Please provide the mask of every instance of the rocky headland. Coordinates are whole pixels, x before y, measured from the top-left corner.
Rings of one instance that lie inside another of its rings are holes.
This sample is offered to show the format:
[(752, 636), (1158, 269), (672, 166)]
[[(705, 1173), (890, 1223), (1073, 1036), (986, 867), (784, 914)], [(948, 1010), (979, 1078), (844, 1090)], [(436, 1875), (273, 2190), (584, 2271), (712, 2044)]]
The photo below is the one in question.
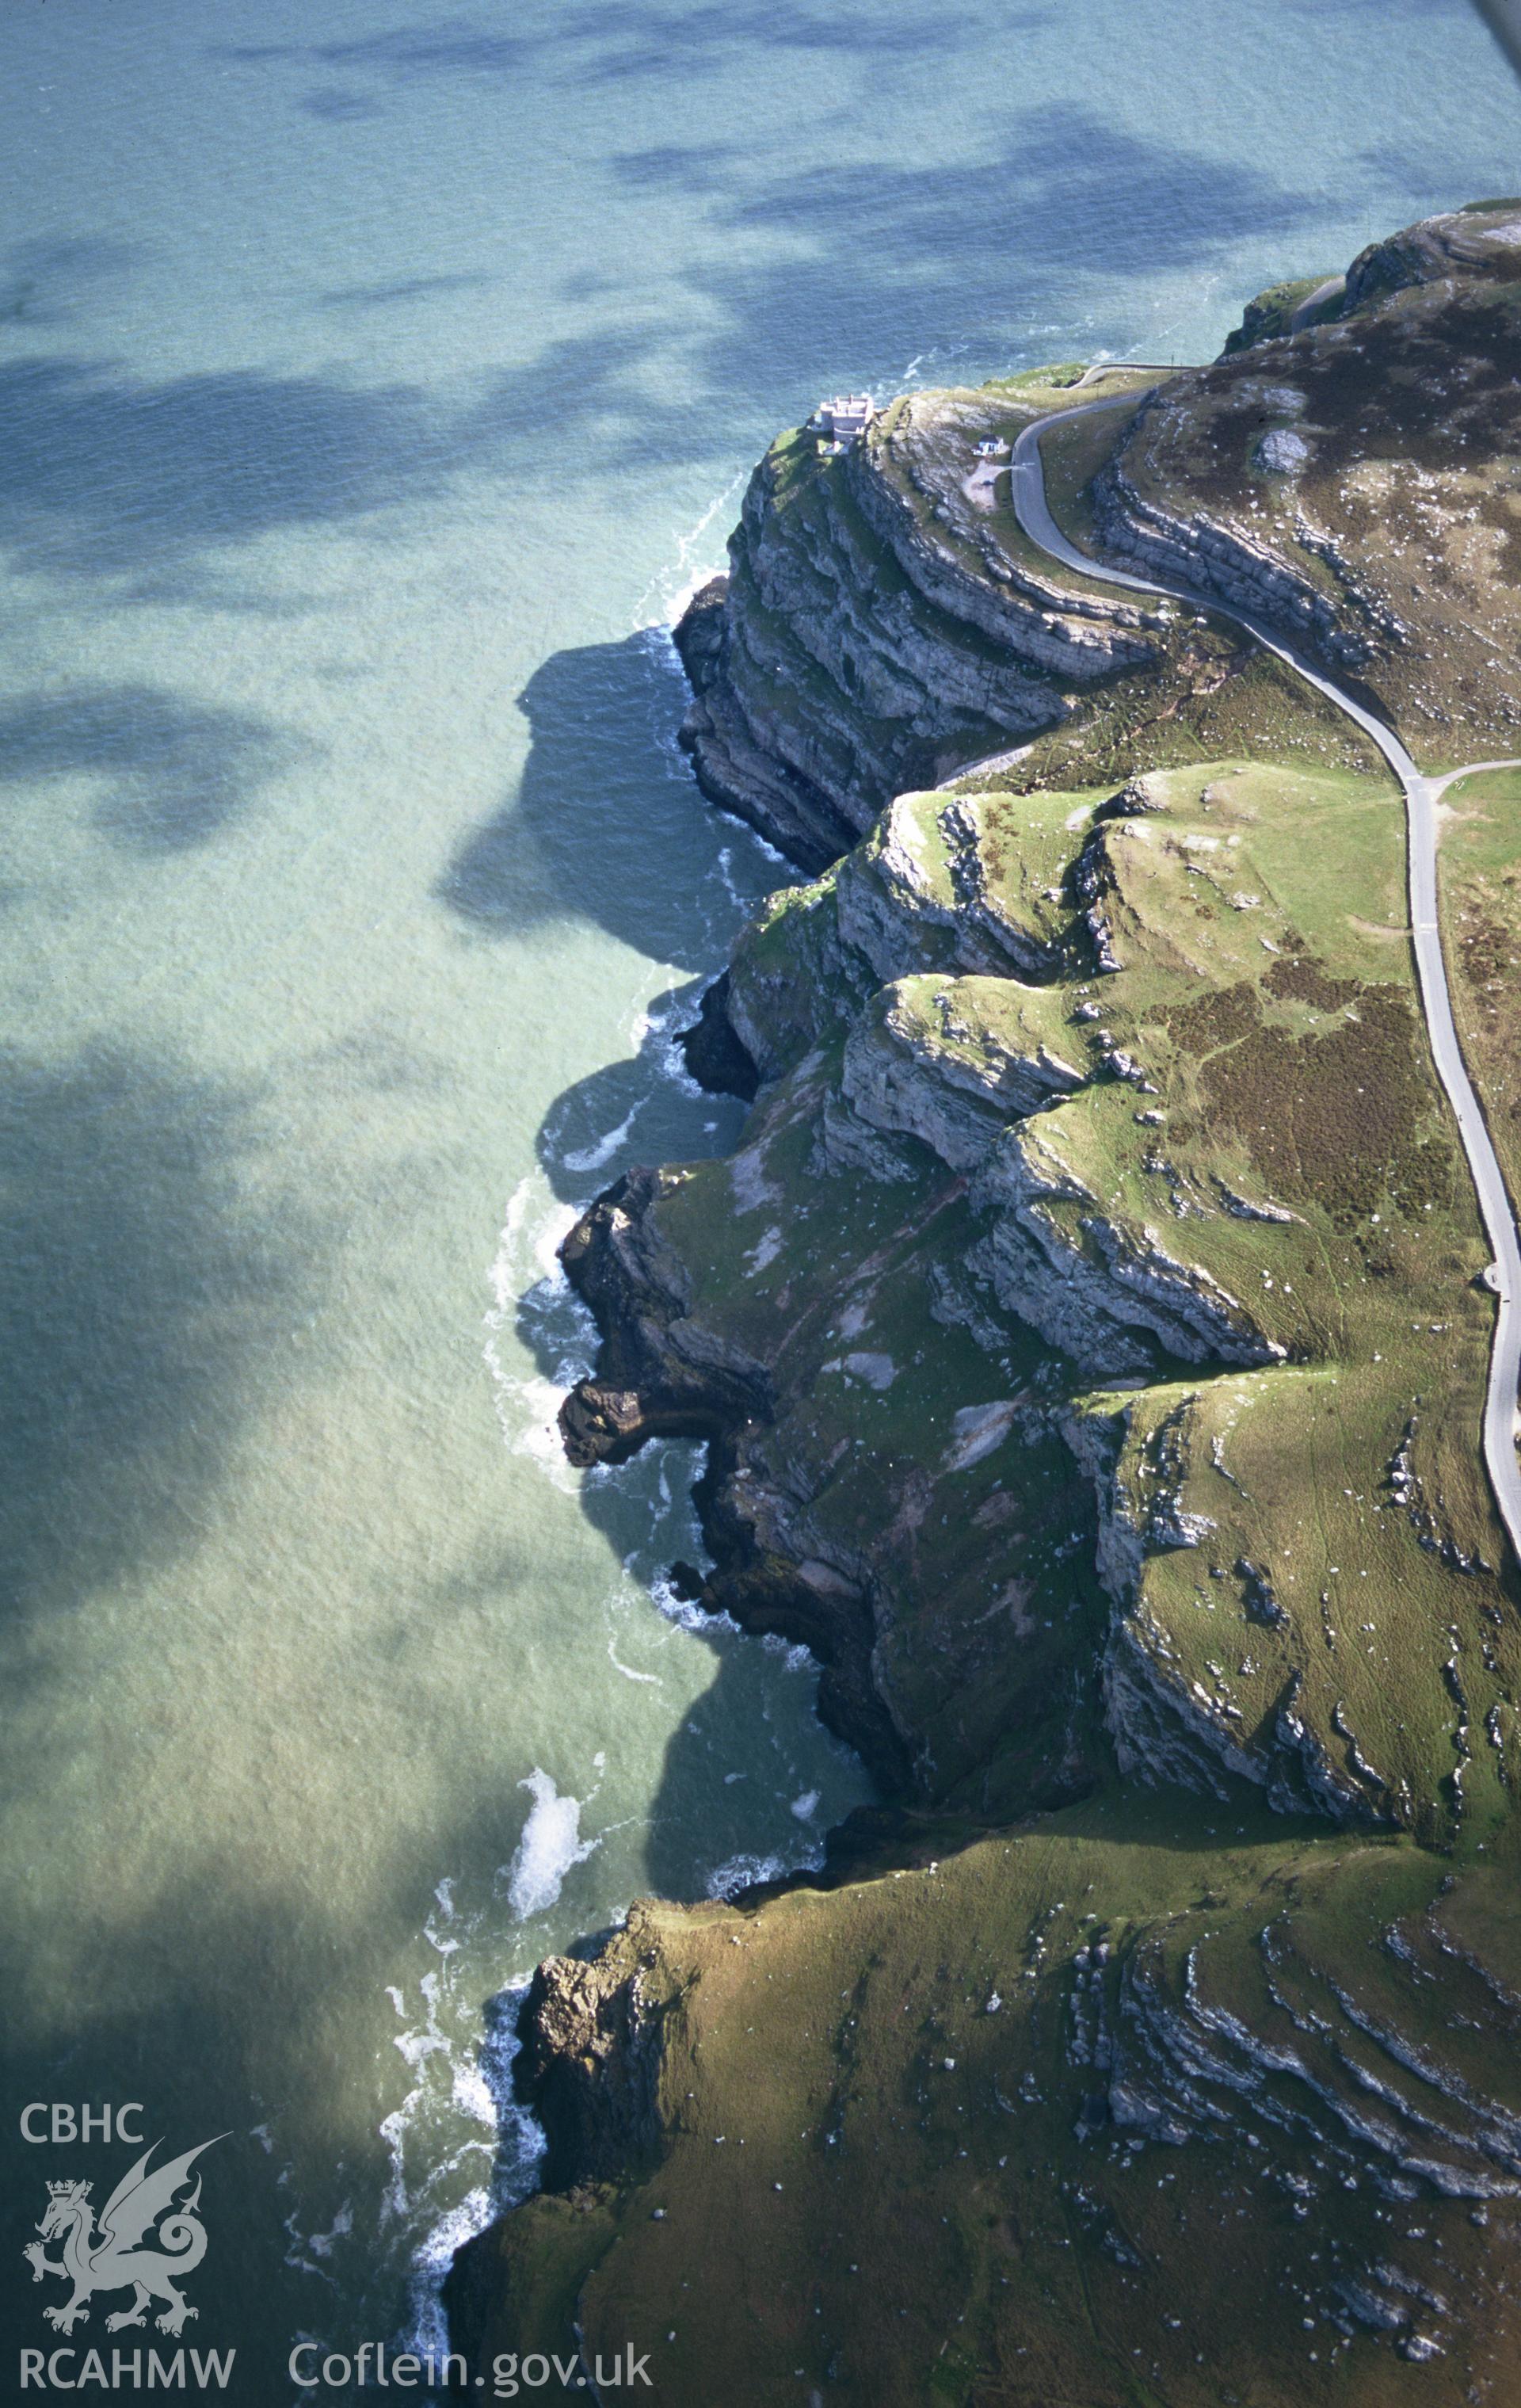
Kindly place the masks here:
[[(639, 1905), (597, 1956), (541, 1967), (525, 2018), (524, 2083), (550, 2132), (545, 2192), (461, 2254), (450, 2313), (467, 2349), (648, 2345), (663, 2400), (1040, 2403), (1509, 2401), (1521, 2175), (1521, 1927), (1514, 1915), (1518, 1588), (1477, 1450), (1493, 1307), (1472, 1189), (1429, 1058), (1409, 952), (1399, 796), (1355, 727), (1209, 606), (1247, 609), (1373, 703), (1433, 763), (1516, 748), (1521, 203), (1442, 217), (1369, 248), (1332, 292), (1310, 279), (1253, 304), (1220, 363), (1170, 376), (1057, 372), (897, 401), (842, 452), (800, 429), (774, 444), (750, 487), (726, 576), (698, 594), (678, 635), (695, 695), (684, 735), (705, 791), (763, 830), (803, 869), (745, 932), (688, 1049), (697, 1073), (754, 1099), (731, 1159), (633, 1171), (590, 1208), (563, 1251), (604, 1345), (561, 1417), (572, 1462), (612, 1461), (664, 1435), (704, 1438), (705, 1600), (817, 1653), (825, 1716), (866, 1756), (889, 1803), (839, 1840), (830, 1876), (732, 1906)], [(1170, 602), (1056, 569), (1022, 534), (997, 462), (1031, 419), (1083, 402), (1042, 438), (1050, 505), (1085, 552), (1186, 590)], [(1472, 1068), (1497, 1111), (1507, 957), (1487, 946)], [(1491, 786), (1481, 821), (1487, 896), (1521, 860), (1521, 822)]]

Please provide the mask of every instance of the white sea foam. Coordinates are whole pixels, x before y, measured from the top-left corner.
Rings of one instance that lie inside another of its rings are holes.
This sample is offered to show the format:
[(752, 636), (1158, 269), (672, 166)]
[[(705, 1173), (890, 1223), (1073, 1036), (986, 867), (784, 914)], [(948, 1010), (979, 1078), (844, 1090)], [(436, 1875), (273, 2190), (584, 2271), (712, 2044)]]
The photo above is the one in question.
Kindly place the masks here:
[(631, 1682), (646, 1684), (661, 1685), (658, 1675), (637, 1670), (623, 1662), (616, 1654), (613, 1641), (610, 1638), (608, 1645), (609, 1658), (616, 1670)]
[(739, 1627), (726, 1612), (710, 1612), (697, 1603), (679, 1598), (667, 1575), (658, 1575), (650, 1582), (650, 1592), (658, 1610), (667, 1620), (682, 1629), (710, 1635), (716, 1632), (738, 1634)]
[(524, 1921), (550, 1909), (558, 1900), (565, 1878), (574, 1866), (586, 1860), (600, 1843), (597, 1838), (582, 1841), (580, 1829), (581, 1801), (572, 1796), (561, 1796), (552, 1776), (538, 1767), (517, 1785), (529, 1791), (534, 1801), (508, 1874), (507, 1896), (514, 1915)]
[[(327, 2233), (308, 2235), (301, 2230), (299, 2207), (293, 2207), (281, 2222), (288, 2242), (282, 2263), (291, 2271), (316, 2276), (334, 2289), (338, 2288), (334, 2275), (325, 2263), (336, 2243), (349, 2236), (352, 2228), (352, 2203), (346, 2200), (337, 2211)], [(280, 2174), (278, 2186), (286, 2190), (291, 2187), (292, 2169), (288, 2164)]]
[(738, 1853), (709, 1873), (705, 1885), (706, 1894), (712, 1899), (726, 1899), (758, 1884), (777, 1881), (792, 1871), (819, 1870), (825, 1859), (822, 1843), (807, 1850), (800, 1857), (795, 1855)]
[(692, 528), (678, 538), (675, 554), (651, 579), (634, 609), (634, 628), (674, 626), (699, 588), (724, 566), (723, 549), (735, 506), (751, 474), (748, 466), (739, 468), (722, 491), (716, 494)]
[(485, 2228), (496, 2212), (489, 2188), (478, 2185), (437, 2221), (413, 2255), (410, 2265), (409, 2311), (407, 2328), (398, 2348), (423, 2359), (431, 2354), (441, 2362), (449, 2348), (448, 2322), (440, 2293), (457, 2250)]
[[(592, 1315), (574, 1295), (558, 1259), (557, 1248), (575, 1220), (576, 1207), (554, 1198), (539, 1171), (523, 1178), (510, 1197), (488, 1277), (493, 1301), (483, 1317), (483, 1356), (491, 1375), (496, 1417), (509, 1451), (533, 1459), (557, 1488), (574, 1494), (579, 1479), (565, 1459), (556, 1416), (567, 1394), (591, 1369), (596, 1336)], [(539, 1372), (521, 1373), (510, 1368), (507, 1350), (513, 1344), (520, 1317), (539, 1331), (544, 1348), (564, 1347), (552, 1379)]]
[(425, 2020), (422, 2027), (407, 2030), (394, 2038), (394, 2044), (414, 2073), (422, 2070), (432, 2055), (450, 2052), (451, 2040), (438, 2027), (439, 1978), (438, 1971), (430, 1971), (421, 1980), (420, 1986), (426, 2011)]
[(332, 2226), (326, 2233), (308, 2235), (306, 2245), (318, 2258), (324, 2258), (330, 2256), (335, 2243), (352, 2233), (353, 2224), (352, 2202), (345, 2200), (335, 2215)]
[(579, 1173), (598, 1170), (610, 1161), (627, 1139), (643, 1106), (645, 1098), (639, 1098), (632, 1107), (623, 1122), (586, 1149), (563, 1153), (561, 1159), (565, 1167)]
[(791, 1802), (790, 1812), (798, 1821), (807, 1822), (815, 1814), (819, 1804), (820, 1793), (816, 1788), (803, 1793)]
[(694, 1101), (707, 1101), (707, 1093), (689, 1072), (681, 1041), (682, 1028), (689, 1025), (693, 1015), (690, 1008), (679, 1011), (677, 996), (673, 991), (651, 1004), (637, 1017), (630, 1042), (641, 1054), (648, 1049), (648, 1058), (656, 1074)]
[[(392, 2196), (399, 2195), (421, 2231), (409, 2253), (408, 2321), (396, 2346), (423, 2357), (430, 2348), (441, 2356), (448, 2344), (440, 2291), (457, 2249), (506, 2209), (529, 2195), (546, 2142), (538, 2122), (512, 2096), (511, 2067), (520, 2046), (515, 2028), (525, 1983), (512, 1985), (488, 2003), (483, 2028), (450, 2053), (450, 2106), (467, 2125), (466, 2140), (439, 2160), (436, 2135), (428, 2127), (425, 2111), (431, 2105), (421, 2087), (381, 2128), (391, 2149), (394, 2169)], [(401, 2157), (411, 2123), (417, 2123), (430, 2162), (417, 2200), (407, 2200)], [(471, 2159), (484, 2159), (484, 2180), (475, 2180), (465, 2193), (438, 2205), (435, 2194), (447, 2191)]]
[(760, 1643), (768, 1653), (782, 1657), (788, 1672), (798, 1673), (816, 1669), (816, 1660), (805, 1643), (788, 1641), (779, 1633), (762, 1633)]
[(780, 1878), (789, 1868), (781, 1856), (741, 1853), (730, 1857), (710, 1873), (705, 1885), (707, 1896), (715, 1899), (726, 1899), (753, 1885)]

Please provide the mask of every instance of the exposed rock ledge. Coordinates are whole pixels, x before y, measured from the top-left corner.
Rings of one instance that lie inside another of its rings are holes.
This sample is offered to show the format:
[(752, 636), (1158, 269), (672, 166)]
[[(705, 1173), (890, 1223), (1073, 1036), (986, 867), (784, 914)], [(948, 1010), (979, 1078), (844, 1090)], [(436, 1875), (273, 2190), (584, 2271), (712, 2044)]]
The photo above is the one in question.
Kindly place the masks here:
[(819, 1712), (828, 1727), (856, 1749), (886, 1790), (900, 1792), (910, 1785), (910, 1749), (872, 1676), (874, 1628), (866, 1567), (847, 1557), (827, 1562), (794, 1526), (795, 1504), (766, 1477), (752, 1441), (773, 1410), (772, 1383), (764, 1366), (728, 1347), (687, 1310), (692, 1297), (686, 1274), (652, 1226), (651, 1211), (674, 1174), (635, 1168), (596, 1201), (566, 1240), (561, 1254), (569, 1279), (595, 1314), (604, 1340), (595, 1377), (578, 1385), (562, 1406), (560, 1419), (567, 1457), (577, 1466), (623, 1461), (651, 1437), (692, 1437), (709, 1441), (709, 1464), (696, 1493), (705, 1541), (716, 1567), (703, 1593), (710, 1609), (726, 1611), (747, 1629), (806, 1644), (821, 1663)]
[(964, 490), (973, 438), (995, 422), (1016, 429), (1033, 413), (1003, 389), (975, 394), (924, 394), (901, 399), (843, 456), (823, 460), (806, 431), (782, 438), (754, 472), (730, 548), (731, 569), (696, 594), (675, 635), (695, 695), (682, 733), (705, 793), (752, 824), (807, 870), (825, 867), (868, 829), (894, 793), (940, 781), (968, 760), (1066, 719), (1096, 681), (1156, 661), (1166, 615), (1136, 597), (1057, 584), (1007, 523), (978, 509)]

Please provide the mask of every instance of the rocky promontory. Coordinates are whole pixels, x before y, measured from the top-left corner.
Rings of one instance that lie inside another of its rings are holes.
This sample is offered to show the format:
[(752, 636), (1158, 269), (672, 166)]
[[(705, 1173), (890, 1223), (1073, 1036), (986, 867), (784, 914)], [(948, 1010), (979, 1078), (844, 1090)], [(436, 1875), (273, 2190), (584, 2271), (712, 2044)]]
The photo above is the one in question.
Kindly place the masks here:
[[(826, 455), (807, 428), (780, 438), (754, 473), (731, 545), (729, 572), (700, 589), (675, 634), (695, 695), (682, 733), (706, 793), (753, 824), (805, 868), (821, 869), (867, 832), (895, 792), (941, 778), (969, 759), (1066, 718), (1098, 680), (1156, 662), (1166, 622), (1143, 598), (1057, 584), (1039, 554), (969, 486), (974, 439), (1007, 440), (1063, 392), (1025, 378), (974, 393), (921, 393), (894, 403), (846, 452)], [(1120, 396), (1141, 380), (1115, 372), (1112, 384)]]

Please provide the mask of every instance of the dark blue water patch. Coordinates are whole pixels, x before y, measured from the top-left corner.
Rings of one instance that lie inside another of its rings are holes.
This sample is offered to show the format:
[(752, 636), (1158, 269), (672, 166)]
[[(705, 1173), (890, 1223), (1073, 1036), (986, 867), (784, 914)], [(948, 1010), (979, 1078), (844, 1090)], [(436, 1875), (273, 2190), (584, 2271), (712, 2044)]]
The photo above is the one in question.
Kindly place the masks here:
[[(897, 64), (935, 61), (942, 69), (982, 32), (961, 0), (920, 7), (908, 15), (853, 6), (766, 5), (766, 0), (727, 7), (719, 0), (699, 0), (696, 6), (642, 7), (636, 16), (608, 0), (571, 12), (566, 30), (570, 44), (594, 55), (577, 58), (577, 75), (588, 83), (642, 80), (675, 81), (728, 68), (743, 53), (757, 66), (770, 54), (791, 51), (868, 61), (876, 78)], [(1050, 11), (1012, 7), (997, 13), (998, 36), (1005, 41), (1050, 23)]]
[[(682, 697), (665, 637), (649, 632), (555, 653), (536, 671), (519, 698), (533, 738), (516, 794), (464, 840), (438, 882), (437, 898), (464, 924), (486, 936), (517, 937), (547, 922), (576, 918), (600, 926), (639, 953), (696, 975), (712, 968), (725, 945), (735, 909), (710, 886), (725, 843), (754, 849), (749, 836), (706, 810), (669, 742)], [(721, 939), (710, 910), (720, 901), (725, 909)]]
[[(580, 85), (634, 79), (667, 81), (727, 69), (737, 59), (792, 51), (868, 58), (876, 70), (896, 60), (945, 60), (979, 31), (959, 0), (923, 6), (907, 18), (892, 10), (835, 7), (796, 0), (773, 6), (752, 0), (732, 7), (707, 0), (689, 5), (642, 7), (637, 14), (606, 0), (558, 9), (535, 29), (519, 12), (509, 34), (458, 16), (419, 22), (353, 38), (307, 43), (214, 44), (208, 55), (232, 64), (369, 72), (394, 86), (439, 80), (515, 81), (528, 70), (540, 66)], [(1032, 7), (1000, 10), (996, 26), (1001, 40), (1049, 24), (1051, 12)]]
[[(1137, 298), (1155, 271), (1210, 268), (1269, 235), (1284, 245), (1285, 266), (1325, 265), (1314, 229), (1339, 221), (1346, 204), (1294, 190), (1247, 160), (1217, 161), (1115, 131), (1072, 106), (1014, 112), (995, 155), (915, 166), (896, 156), (777, 168), (769, 147), (708, 140), (626, 151), (612, 164), (635, 211), (644, 194), (689, 198), (729, 242), (693, 260), (660, 323), (552, 335), (532, 356), (469, 387), (443, 390), (231, 368), (155, 380), (80, 357), (30, 358), (0, 369), (0, 541), (19, 566), (105, 579), (147, 601), (194, 599), (209, 555), (283, 529), (337, 526), (380, 538), (466, 477), (543, 479), (548, 427), (558, 447), (587, 446), (598, 475), (739, 458), (814, 401), (822, 326), (841, 373), (889, 381), (911, 353), (932, 347), (964, 357), (969, 379), (1033, 353), (1041, 329), (1090, 309), (1090, 345), (1122, 350), (1135, 342)], [(379, 308), (466, 288), (468, 272), (443, 267), (311, 296), (323, 308)]]
[(254, 1412), (259, 1366), (317, 1304), (328, 1252), (318, 1219), (291, 1198), (267, 1211), (249, 1206), (238, 1192), (237, 1163), (252, 1142), (250, 1098), (228, 1084), (135, 1048), (99, 1044), (60, 1064), (11, 1051), (0, 1055), (0, 1344), (7, 1370), (0, 1395), (0, 1604), (7, 1613), (77, 1611), (93, 1592), (200, 1546), (236, 1440)]
[(336, 122), (374, 119), (383, 114), (382, 105), (366, 94), (334, 87), (322, 87), (303, 94), (297, 105), (307, 114), (317, 119)]
[(443, 487), (457, 459), (415, 389), (233, 370), (209, 371), (156, 382), (86, 360), (21, 361), (0, 370), (0, 541), (22, 566), (89, 576), (148, 578), (155, 568), (208, 550), (254, 540), (275, 529), (340, 523)]
[(232, 64), (367, 68), (399, 81), (442, 78), (497, 79), (517, 74), (534, 54), (534, 44), (517, 35), (493, 32), (456, 18), (399, 27), (367, 36), (318, 43), (210, 45), (208, 55)]
[(695, 409), (668, 411), (637, 379), (658, 351), (658, 337), (630, 332), (550, 344), (527, 366), (492, 380), (483, 393), (438, 401), (418, 388), (225, 368), (155, 382), (84, 358), (29, 359), (0, 367), (0, 545), (23, 570), (109, 580), (118, 599), (237, 604), (208, 578), (213, 555), (283, 530), (333, 527), (376, 538), (399, 533), (404, 513), (446, 494), (462, 475), (543, 476), (545, 429), (598, 431), (604, 459), (704, 457), (712, 443), (713, 424)]
[(144, 247), (100, 236), (35, 237), (8, 245), (0, 255), (0, 328), (31, 329), (66, 322), (97, 299), (102, 285), (122, 283), (140, 260)]
[(774, 390), (780, 375), (817, 359), (819, 326), (828, 325), (840, 361), (868, 364), (969, 340), (984, 359), (1027, 337), (1031, 326), (1096, 308), (1095, 342), (1120, 345), (1134, 340), (1133, 299), (1159, 276), (1230, 260), (1246, 241), (1272, 237), (1285, 246), (1285, 270), (1315, 251), (1314, 228), (1342, 222), (1349, 197), (1308, 193), (1245, 157), (1226, 161), (1122, 131), (1071, 104), (1012, 111), (988, 154), (928, 165), (908, 164), (894, 153), (779, 170), (768, 145), (665, 144), (618, 156), (614, 169), (630, 190), (688, 194), (729, 236), (778, 235), (785, 245), (757, 257), (754, 243), (731, 243), (721, 260), (707, 258), (688, 272), (717, 326), (704, 346), (699, 382), (710, 391)]
[(552, 339), (519, 366), (497, 372), (455, 423), (454, 437), (462, 462), (502, 475), (517, 469), (542, 474), (547, 437), (561, 459), (574, 444), (581, 454), (612, 468), (640, 461), (662, 464), (707, 457), (736, 397), (716, 396), (676, 384), (671, 374), (669, 334), (663, 328), (604, 328)]
[(86, 687), (0, 704), (0, 784), (23, 789), (28, 809), (37, 808), (39, 786), (57, 777), (82, 775), (96, 782), (93, 824), (114, 846), (146, 856), (178, 853), (203, 844), (242, 815), (265, 787), (311, 748), (256, 714), (193, 701), (154, 686), (124, 685)]
[[(1269, 237), (1284, 247), (1285, 268), (1321, 265), (1341, 242), (1346, 200), (1306, 193), (1244, 159), (1221, 161), (1112, 129), (1082, 108), (1015, 110), (994, 155), (914, 166), (893, 155), (778, 171), (771, 146), (733, 141), (664, 144), (615, 156), (610, 164), (637, 212), (646, 193), (691, 201), (727, 241), (699, 253), (673, 277), (673, 304), (665, 322), (554, 336), (524, 363), (500, 372), (451, 420), (442, 443), (455, 468), (503, 478), (542, 474), (544, 427), (610, 474), (668, 469), (675, 462), (739, 463), (817, 400), (823, 328), (837, 373), (889, 386), (915, 352), (953, 358), (967, 382), (1051, 354), (1052, 328), (1083, 319), (1083, 348), (1122, 351), (1135, 347), (1157, 273), (1212, 270)], [(580, 268), (567, 281), (563, 303), (584, 310), (595, 274)]]

